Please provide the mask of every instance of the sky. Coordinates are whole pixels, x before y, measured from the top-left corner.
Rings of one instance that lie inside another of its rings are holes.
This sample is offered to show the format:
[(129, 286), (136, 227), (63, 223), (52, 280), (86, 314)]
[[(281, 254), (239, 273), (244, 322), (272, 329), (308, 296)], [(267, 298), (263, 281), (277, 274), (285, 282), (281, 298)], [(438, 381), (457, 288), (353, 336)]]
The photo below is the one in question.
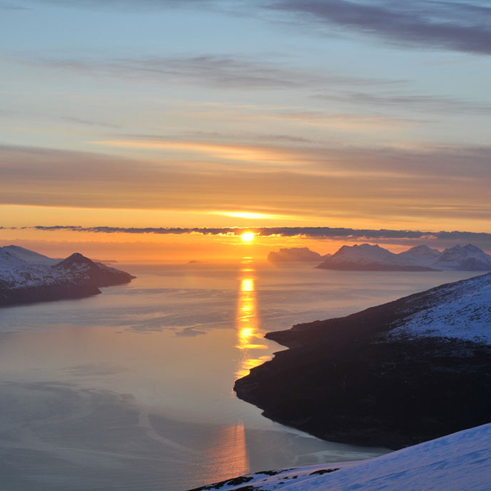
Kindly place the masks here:
[[(195, 257), (207, 250), (219, 255), (264, 254), (273, 247), (305, 244), (324, 253), (336, 249), (340, 241), (379, 241), (397, 249), (424, 239), (410, 236), (416, 230), (438, 248), (453, 243), (433, 234), (454, 231), (482, 234), (466, 240), (491, 250), (491, 159), (489, 133), (491, 118), (491, 5), (489, 1), (295, 0), (0, 0), (0, 228), (0, 245), (15, 243), (47, 253), (68, 254), (72, 249), (127, 258)], [(228, 228), (255, 229), (288, 226), (299, 234), (258, 235), (255, 244), (243, 244)], [(405, 231), (396, 241), (393, 234), (361, 233), (319, 236), (311, 228)], [(157, 234), (147, 228), (224, 228), (214, 234)]]

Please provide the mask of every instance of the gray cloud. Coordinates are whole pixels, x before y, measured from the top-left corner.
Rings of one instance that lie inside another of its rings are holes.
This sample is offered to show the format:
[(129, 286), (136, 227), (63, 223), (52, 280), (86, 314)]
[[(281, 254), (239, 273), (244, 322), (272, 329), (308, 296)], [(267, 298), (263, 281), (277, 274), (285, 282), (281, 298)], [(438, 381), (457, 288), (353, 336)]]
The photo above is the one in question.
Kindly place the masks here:
[[(57, 70), (78, 75), (115, 78), (129, 82), (138, 81), (162, 84), (180, 84), (184, 83), (218, 89), (265, 90), (280, 90), (305, 88), (324, 92), (312, 97), (333, 102), (349, 103), (357, 107), (363, 105), (378, 109), (385, 108), (404, 109), (427, 114), (432, 112), (446, 114), (452, 113), (457, 114), (463, 113), (486, 115), (491, 114), (491, 104), (431, 94), (412, 94), (396, 93), (407, 85), (407, 81), (400, 79), (388, 80), (366, 77), (356, 77), (321, 71), (303, 71), (289, 67), (287, 63), (274, 60), (269, 56), (263, 60), (222, 54), (206, 54), (198, 56), (141, 57), (137, 58), (98, 58), (92, 57), (70, 58), (47, 58), (40, 55), (34, 58), (18, 57), (13, 61), (53, 70)], [(367, 89), (384, 89), (385, 93), (370, 93)], [(299, 114), (292, 113), (282, 115), (294, 118)]]
[(410, 2), (396, 2), (388, 0), (355, 2), (344, 0), (277, 0), (269, 4), (270, 9), (302, 16), (305, 22), (313, 22), (380, 37), (393, 43), (410, 45), (415, 47), (445, 49), (487, 55), (491, 54), (491, 9), (471, 1), (467, 3), (455, 3), (448, 1), (437, 2), (424, 0), (414, 0)]
[(30, 229), (44, 231), (59, 231), (88, 232), (106, 234), (121, 234), (144, 235), (148, 234), (165, 235), (182, 235), (194, 233), (205, 235), (223, 235), (230, 234), (238, 236), (245, 232), (252, 231), (263, 237), (277, 236), (288, 237), (295, 237), (300, 236), (312, 239), (320, 239), (343, 240), (350, 242), (367, 241), (385, 243), (392, 243), (397, 242), (410, 245), (414, 242), (421, 243), (433, 243), (437, 246), (451, 245), (457, 243), (466, 243), (471, 242), (486, 248), (491, 248), (491, 233), (480, 233), (461, 231), (441, 231), (437, 232), (427, 231), (398, 230), (384, 229), (363, 229), (320, 227), (243, 227), (239, 228), (233, 227), (203, 228), (197, 227), (193, 228), (137, 227), (122, 227), (100, 226), (95, 227), (73, 226), (39, 226), (23, 227), (17, 229)]
[(373, 94), (366, 92), (346, 91), (328, 94), (321, 94), (314, 97), (316, 98), (326, 100), (353, 104), (357, 107), (364, 105), (376, 108), (393, 108), (399, 110), (410, 111), (428, 114), (436, 113), (445, 114), (462, 114), (462, 113), (487, 116), (491, 115), (491, 104), (448, 97), (428, 94), (407, 95), (389, 94)]
[(374, 78), (346, 76), (334, 73), (308, 72), (288, 67), (286, 63), (280, 63), (269, 55), (263, 60), (224, 54), (205, 54), (197, 56), (140, 57), (136, 58), (96, 58), (92, 57), (70, 58), (48, 58), (38, 55), (34, 58), (17, 58), (10, 60), (45, 68), (92, 76), (113, 77), (130, 81), (136, 80), (163, 83), (196, 83), (214, 88), (267, 89), (289, 89), (294, 88), (335, 86), (350, 87), (397, 86), (407, 83), (403, 80), (386, 80)]
[[(314, 238), (339, 238), (344, 237), (372, 239), (388, 238), (395, 239), (408, 238), (413, 239), (429, 237), (435, 237), (439, 235), (430, 232), (390, 230), (382, 230), (318, 227), (284, 227), (240, 228), (232, 227), (202, 228), (198, 227), (192, 228), (179, 228), (147, 227), (143, 228), (133, 227), (121, 227), (99, 226), (95, 227), (73, 226), (39, 226), (24, 227), (20, 229), (32, 229), (46, 231), (56, 231), (63, 230), (79, 232), (87, 232), (111, 234), (123, 233), (130, 234), (151, 234), (164, 235), (173, 234), (178, 235), (194, 233), (199, 233), (203, 235), (222, 235), (227, 234), (240, 235), (247, 231), (253, 231), (263, 236), (269, 236), (278, 235), (286, 237), (302, 236)], [(446, 234), (461, 234), (461, 232), (446, 232)], [(491, 239), (491, 234), (483, 234), (489, 235)]]
[(91, 126), (108, 128), (113, 129), (120, 129), (122, 125), (113, 124), (100, 121), (67, 116), (61, 116), (58, 118), (65, 122), (86, 126)]
[(314, 84), (319, 85), (322, 79), (318, 76), (292, 71), (273, 63), (263, 63), (256, 61), (220, 55), (204, 55), (200, 56), (165, 57), (153, 58), (124, 58), (103, 60), (97, 59), (34, 59), (27, 62), (46, 68), (58, 69), (88, 75), (99, 76), (122, 77), (127, 80), (146, 80), (156, 82), (191, 82), (216, 88), (267, 89), (277, 89), (294, 88)]
[[(173, 8), (200, 7), (198, 8), (213, 8), (225, 2), (218, 0), (69, 0), (23, 0), (27, 3), (42, 3), (74, 8), (82, 8), (104, 10), (124, 10), (132, 12), (146, 10), (157, 10)], [(238, 2), (241, 0), (232, 0)]]
[(333, 26), (358, 34), (363, 33), (381, 38), (393, 44), (414, 46), (420, 48), (442, 49), (487, 55), (491, 54), (491, 8), (474, 0), (465, 3), (448, 1), (416, 0), (409, 2), (399, 2), (392, 0), (366, 0), (357, 2), (345, 0), (251, 0), (247, 2), (243, 0), (78, 0), (71, 2), (64, 0), (36, 0), (38, 5), (40, 1), (63, 6), (107, 10), (114, 9), (132, 11), (137, 11), (183, 8), (213, 9), (233, 13), (242, 8), (250, 15), (262, 15), (266, 12), (281, 12), (293, 15), (297, 26), (303, 19), (304, 23), (328, 26), (331, 35)]

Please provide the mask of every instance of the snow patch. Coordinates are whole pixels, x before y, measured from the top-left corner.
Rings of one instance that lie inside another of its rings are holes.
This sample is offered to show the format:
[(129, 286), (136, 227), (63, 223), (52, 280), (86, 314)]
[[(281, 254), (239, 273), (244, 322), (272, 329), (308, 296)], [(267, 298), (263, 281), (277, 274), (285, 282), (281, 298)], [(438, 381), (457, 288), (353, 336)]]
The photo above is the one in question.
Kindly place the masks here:
[(440, 287), (435, 290), (428, 304), (404, 320), (402, 326), (390, 331), (389, 337), (409, 338), (424, 337), (445, 337), (491, 344), (491, 273), (482, 276)]

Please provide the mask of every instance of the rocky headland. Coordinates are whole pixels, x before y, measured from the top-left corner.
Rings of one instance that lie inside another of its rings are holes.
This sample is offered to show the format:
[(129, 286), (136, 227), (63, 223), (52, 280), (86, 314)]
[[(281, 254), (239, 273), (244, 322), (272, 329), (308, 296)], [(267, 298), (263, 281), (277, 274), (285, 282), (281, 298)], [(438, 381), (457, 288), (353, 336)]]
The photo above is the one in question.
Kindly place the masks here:
[(236, 381), (235, 388), (238, 397), (261, 408), (265, 416), (275, 421), (301, 430), (330, 441), (385, 447), (396, 449), (426, 441), (491, 421), (491, 273), (481, 276), (445, 285), (345, 317), (294, 326), (291, 330), (269, 333), (265, 336), (290, 349), (276, 353), (273, 360), (253, 369), (249, 375)]

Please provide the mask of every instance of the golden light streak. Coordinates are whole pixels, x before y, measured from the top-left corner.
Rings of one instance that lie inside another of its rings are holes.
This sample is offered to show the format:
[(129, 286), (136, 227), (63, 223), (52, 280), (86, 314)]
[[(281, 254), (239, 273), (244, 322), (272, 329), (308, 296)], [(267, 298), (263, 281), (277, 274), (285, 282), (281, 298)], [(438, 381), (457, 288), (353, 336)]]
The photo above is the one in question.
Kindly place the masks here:
[(244, 258), (243, 264), (248, 264), (249, 266), (242, 269), (243, 276), (240, 280), (240, 286), (238, 299), (237, 318), (237, 336), (238, 342), (236, 346), (240, 351), (239, 360), (237, 365), (236, 376), (240, 378), (248, 375), (249, 370), (261, 364), (269, 358), (269, 356), (252, 357), (250, 351), (253, 350), (266, 350), (268, 346), (260, 343), (262, 336), (258, 329), (258, 322), (254, 276), (253, 268), (250, 267), (250, 258)]
[(207, 451), (208, 457), (208, 461), (213, 464), (208, 466), (203, 473), (205, 482), (228, 479), (248, 473), (250, 469), (245, 430), (243, 422), (239, 422), (235, 425), (225, 427), (219, 430), (215, 438), (211, 439), (209, 447)]
[(251, 146), (179, 141), (126, 140), (107, 140), (103, 141), (92, 141), (86, 142), (94, 145), (121, 148), (132, 148), (144, 150), (160, 150), (169, 151), (174, 150), (204, 154), (216, 158), (238, 161), (288, 165), (298, 164), (302, 162), (290, 153), (284, 150), (272, 148)]

